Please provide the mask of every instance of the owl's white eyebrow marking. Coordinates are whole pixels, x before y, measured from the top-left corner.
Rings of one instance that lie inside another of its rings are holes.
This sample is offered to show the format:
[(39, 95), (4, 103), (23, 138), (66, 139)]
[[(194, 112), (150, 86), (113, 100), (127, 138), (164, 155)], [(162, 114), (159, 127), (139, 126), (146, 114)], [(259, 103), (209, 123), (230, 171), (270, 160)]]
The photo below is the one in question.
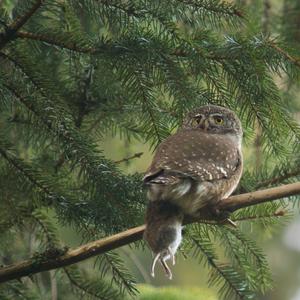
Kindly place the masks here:
[(214, 116), (223, 118), (223, 115), (218, 113), (213, 113), (215, 114), (211, 114), (211, 116)]

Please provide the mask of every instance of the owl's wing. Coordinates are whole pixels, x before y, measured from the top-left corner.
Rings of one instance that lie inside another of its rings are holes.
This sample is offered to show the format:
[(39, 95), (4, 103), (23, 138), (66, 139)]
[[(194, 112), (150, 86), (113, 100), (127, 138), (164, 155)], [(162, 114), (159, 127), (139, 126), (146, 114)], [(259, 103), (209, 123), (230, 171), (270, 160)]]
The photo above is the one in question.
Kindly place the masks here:
[(231, 139), (224, 135), (214, 134), (208, 134), (202, 131), (194, 130), (182, 130), (165, 140), (158, 148), (151, 165), (145, 174), (144, 181), (145, 184), (164, 184), (168, 185), (178, 182), (183, 178), (190, 178), (199, 182), (206, 181), (212, 181), (224, 178), (230, 178), (241, 165), (241, 155), (237, 145)]

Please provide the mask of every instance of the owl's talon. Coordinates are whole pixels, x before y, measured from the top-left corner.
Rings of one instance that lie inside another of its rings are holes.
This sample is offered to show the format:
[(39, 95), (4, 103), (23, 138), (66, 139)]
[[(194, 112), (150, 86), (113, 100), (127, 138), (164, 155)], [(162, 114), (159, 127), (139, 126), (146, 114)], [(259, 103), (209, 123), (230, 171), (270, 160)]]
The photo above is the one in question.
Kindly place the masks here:
[(223, 221), (227, 221), (225, 220), (229, 219), (229, 217), (231, 213), (231, 212), (225, 210), (221, 210), (215, 207), (211, 207), (211, 209), (210, 210), (213, 216), (214, 217), (218, 220)]
[(237, 228), (237, 224), (229, 218), (228, 218), (222, 222), (226, 225), (227, 224), (233, 226), (235, 228)]

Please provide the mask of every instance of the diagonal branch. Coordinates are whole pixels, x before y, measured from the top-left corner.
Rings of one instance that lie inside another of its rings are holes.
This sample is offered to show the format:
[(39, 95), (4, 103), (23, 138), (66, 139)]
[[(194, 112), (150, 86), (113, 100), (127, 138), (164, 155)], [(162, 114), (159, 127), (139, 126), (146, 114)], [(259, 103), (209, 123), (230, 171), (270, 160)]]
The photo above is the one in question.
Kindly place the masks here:
[(0, 36), (0, 49), (4, 47), (8, 42), (15, 38), (15, 35), (21, 27), (23, 27), (25, 24), (32, 16), (38, 9), (42, 4), (42, 0), (37, 0), (27, 12), (23, 15), (22, 15), (18, 18), (12, 23), (10, 25), (6, 26), (5, 32), (1, 35)]
[[(0, 268), (0, 283), (41, 272), (63, 267), (73, 264), (128, 244), (142, 239), (143, 233), (146, 226), (142, 225), (102, 239), (88, 243), (77, 248), (71, 249), (62, 255), (54, 257), (48, 257), (44, 255), (43, 259), (34, 259), (34, 258)], [(215, 208), (221, 211), (228, 211), (232, 212), (238, 209), (262, 203), (267, 202), (294, 195), (300, 194), (300, 182), (299, 182), (272, 188), (233, 196), (232, 196), (218, 203)], [(201, 222), (201, 218), (197, 220), (185, 220), (186, 224), (194, 222)], [(203, 216), (207, 216), (207, 212), (203, 211)]]
[(60, 48), (87, 54), (93, 54), (101, 52), (103, 50), (100, 46), (100, 48), (90, 47), (83, 47), (71, 41), (61, 40), (59, 40), (49, 35), (37, 33), (34, 33), (22, 30), (17, 32), (16, 35), (17, 38), (34, 40), (46, 43), (50, 45), (56, 46)]

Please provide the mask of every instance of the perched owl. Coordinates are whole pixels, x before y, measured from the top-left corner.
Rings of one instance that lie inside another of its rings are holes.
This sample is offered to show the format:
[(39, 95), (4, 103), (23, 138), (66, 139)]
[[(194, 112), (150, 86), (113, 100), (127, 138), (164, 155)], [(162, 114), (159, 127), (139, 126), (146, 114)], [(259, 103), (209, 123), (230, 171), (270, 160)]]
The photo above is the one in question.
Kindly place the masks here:
[(175, 254), (181, 241), (181, 233), (183, 217), (188, 216), (197, 217), (199, 210), (204, 207), (212, 206), (218, 201), (228, 197), (238, 185), (242, 172), (242, 155), (241, 151), (242, 135), (242, 129), (241, 122), (233, 111), (223, 107), (211, 105), (207, 105), (198, 108), (187, 115), (181, 128), (173, 135), (160, 144), (149, 167), (143, 180), (148, 190), (147, 195), (150, 201), (146, 214), (146, 226), (144, 237), (154, 254), (151, 272), (153, 277), (156, 263), (160, 261), (167, 275), (171, 280), (172, 274), (166, 262), (170, 258), (175, 265)]

